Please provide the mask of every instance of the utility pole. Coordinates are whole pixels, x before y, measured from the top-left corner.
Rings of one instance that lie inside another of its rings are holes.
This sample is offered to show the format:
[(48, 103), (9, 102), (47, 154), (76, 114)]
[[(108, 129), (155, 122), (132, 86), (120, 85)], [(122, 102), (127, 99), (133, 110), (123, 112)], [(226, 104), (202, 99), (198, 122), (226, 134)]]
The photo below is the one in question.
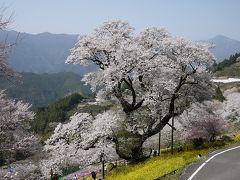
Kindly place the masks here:
[(172, 116), (172, 128), (171, 141), (171, 154), (173, 154), (173, 148), (174, 138), (173, 140), (174, 136), (174, 104), (173, 102)]
[(158, 144), (159, 142), (158, 152), (158, 156), (160, 156), (161, 152), (160, 153), (161, 147), (161, 129), (159, 132), (159, 140)]
[[(159, 136), (158, 149), (158, 156), (162, 155), (161, 154), (161, 128), (159, 132)], [(162, 112), (158, 111), (159, 119), (160, 122), (158, 123), (161, 123), (162, 115), (161, 117), (161, 113)]]
[(105, 177), (105, 164), (104, 153), (105, 152), (101, 153), (100, 159), (102, 163), (102, 179), (106, 178)]
[(103, 158), (102, 163), (102, 179), (106, 178), (105, 177), (105, 160)]
[(174, 136), (174, 115), (172, 118), (172, 130), (171, 134), (172, 132), (171, 137), (171, 154), (173, 154), (173, 146), (174, 138), (173, 140)]

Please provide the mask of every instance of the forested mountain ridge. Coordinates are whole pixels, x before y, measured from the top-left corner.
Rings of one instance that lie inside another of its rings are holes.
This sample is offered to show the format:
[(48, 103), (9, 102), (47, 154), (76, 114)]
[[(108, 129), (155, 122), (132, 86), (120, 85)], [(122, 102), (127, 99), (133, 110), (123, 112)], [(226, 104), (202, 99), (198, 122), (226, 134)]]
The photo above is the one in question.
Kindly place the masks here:
[(31, 103), (34, 107), (45, 106), (50, 103), (54, 102), (58, 99), (62, 98), (67, 95), (76, 92), (80, 93), (83, 96), (87, 97), (92, 95), (89, 87), (84, 85), (84, 82), (81, 82), (81, 76), (70, 72), (51, 74), (43, 74), (25, 73), (21, 73), (22, 75), (21, 82), (17, 83), (13, 83), (8, 81), (2, 77), (0, 79), (0, 89), (6, 89), (6, 92), (10, 97), (22, 100)]

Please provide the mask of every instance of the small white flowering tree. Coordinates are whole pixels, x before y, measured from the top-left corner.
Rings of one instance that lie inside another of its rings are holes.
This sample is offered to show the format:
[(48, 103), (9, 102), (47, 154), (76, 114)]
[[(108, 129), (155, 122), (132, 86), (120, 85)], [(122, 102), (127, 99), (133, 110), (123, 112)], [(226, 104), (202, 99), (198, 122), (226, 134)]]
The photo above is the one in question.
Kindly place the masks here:
[(44, 175), (47, 177), (50, 175), (50, 170), (52, 167), (53, 172), (59, 175), (62, 174), (62, 169), (77, 166), (85, 167), (87, 166), (100, 161), (100, 156), (102, 153), (106, 154), (105, 160), (109, 161), (111, 160), (118, 159), (115, 149), (114, 144), (110, 139), (112, 135), (112, 130), (114, 130), (117, 125), (117, 122), (122, 120), (121, 119), (118, 114), (112, 111), (107, 111), (94, 117), (87, 113), (77, 113), (70, 118), (70, 122), (63, 124), (60, 123), (56, 128), (53, 135), (46, 141), (46, 145), (44, 147), (44, 151), (47, 152), (47, 158), (41, 161), (41, 169)]
[[(0, 42), (0, 76), (5, 76), (8, 80), (12, 79), (13, 77), (20, 76), (15, 72), (10, 67), (8, 63), (7, 58), (11, 49), (13, 45), (14, 44), (9, 44), (5, 42)], [(5, 18), (3, 14), (0, 14), (0, 31), (5, 30), (8, 28), (10, 21), (11, 18)], [(0, 10), (1, 12), (1, 8)]]
[(221, 104), (217, 111), (217, 112), (221, 117), (225, 119), (229, 122), (231, 122), (236, 123), (234, 127), (237, 131), (239, 127), (240, 117), (240, 97), (239, 88), (238, 90), (235, 86), (234, 88), (226, 90), (224, 93), (224, 96), (226, 100)]
[[(114, 139), (116, 146), (117, 153), (121, 157), (132, 161), (136, 161), (142, 158), (142, 145), (145, 140), (158, 132), (167, 124), (171, 117), (180, 114), (184, 109), (185, 105), (200, 98), (209, 95), (210, 89), (210, 75), (207, 69), (214, 62), (214, 58), (208, 51), (209, 46), (203, 44), (191, 42), (179, 37), (173, 37), (163, 29), (157, 28), (148, 28), (138, 34), (134, 34), (134, 28), (130, 26), (127, 22), (117, 21), (111, 21), (105, 23), (90, 34), (79, 37), (77, 44), (71, 51), (71, 53), (66, 62), (75, 64), (88, 65), (93, 63), (99, 67), (97, 71), (86, 75), (83, 79), (86, 83), (91, 85), (93, 92), (98, 85), (101, 89), (98, 93), (98, 98), (107, 99), (118, 100), (126, 116), (123, 125), (128, 133), (119, 133)], [(173, 111), (178, 107), (178, 112)]]
[(35, 151), (36, 149), (32, 148), (37, 144), (37, 138), (33, 135), (32, 135), (25, 130), (26, 128), (25, 120), (32, 120), (34, 117), (34, 113), (28, 109), (32, 106), (27, 103), (25, 103), (21, 101), (17, 101), (7, 98), (5, 93), (2, 90), (0, 93), (0, 145), (0, 149), (4, 151), (15, 151), (17, 150), (28, 154)]
[[(31, 105), (30, 104), (8, 98), (3, 90), (0, 90), (0, 150), (5, 151), (14, 150), (12, 151), (19, 150), (29, 152), (34, 151), (33, 146), (37, 144), (37, 138), (26, 131), (24, 131), (24, 124), (25, 120), (32, 120), (34, 117), (34, 113), (30, 109)], [(5, 42), (0, 42), (0, 76), (3, 76), (9, 80), (13, 80), (19, 75), (13, 71), (8, 64), (7, 58), (9, 51), (14, 44), (8, 44)], [(6, 30), (10, 22), (9, 18), (4, 18), (4, 16), (0, 14), (0, 30)]]

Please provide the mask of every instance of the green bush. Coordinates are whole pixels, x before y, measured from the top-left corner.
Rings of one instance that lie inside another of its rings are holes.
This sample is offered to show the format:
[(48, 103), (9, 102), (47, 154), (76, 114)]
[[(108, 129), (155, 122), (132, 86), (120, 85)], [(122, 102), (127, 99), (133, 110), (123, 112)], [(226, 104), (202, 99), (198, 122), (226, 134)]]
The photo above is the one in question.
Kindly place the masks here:
[(196, 138), (192, 140), (193, 144), (195, 149), (197, 149), (203, 145), (204, 143), (204, 139), (202, 138)]
[(73, 173), (79, 170), (80, 170), (79, 166), (72, 166), (74, 167), (70, 167), (66, 169), (63, 169), (63, 176), (65, 176), (69, 174)]
[(205, 143), (199, 147), (199, 149), (214, 148), (220, 148), (228, 144), (227, 143), (227, 142), (223, 140), (217, 140), (217, 141)]
[(107, 172), (109, 172), (115, 168), (116, 167), (113, 163), (109, 163), (107, 166)]
[(3, 151), (0, 151), (0, 166), (4, 166), (2, 165), (6, 164), (6, 154), (5, 156)]
[(28, 153), (26, 152), (24, 152), (20, 150), (16, 150), (15, 154), (15, 158), (13, 158), (17, 160), (17, 161), (26, 159), (28, 157)]
[(1, 150), (0, 148), (0, 166), (6, 165), (8, 163), (14, 160), (15, 160), (15, 153), (16, 155), (15, 151), (11, 150)]
[(235, 140), (233, 141), (240, 142), (240, 132), (236, 134), (235, 134), (234, 139)]
[(227, 135), (223, 135), (220, 139), (222, 141), (226, 142), (230, 142), (234, 141), (233, 138)]
[(219, 86), (218, 86), (215, 91), (215, 94), (214, 99), (219, 100), (221, 102), (222, 102), (226, 99), (225, 98), (223, 95), (221, 90)]

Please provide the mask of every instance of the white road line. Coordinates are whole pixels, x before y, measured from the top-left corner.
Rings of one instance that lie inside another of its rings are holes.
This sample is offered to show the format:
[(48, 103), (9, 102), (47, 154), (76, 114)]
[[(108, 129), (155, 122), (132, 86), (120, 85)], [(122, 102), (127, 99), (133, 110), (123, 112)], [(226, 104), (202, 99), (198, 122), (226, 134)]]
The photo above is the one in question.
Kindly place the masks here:
[(214, 155), (208, 159), (194, 172), (188, 179), (188, 180), (192, 180), (195, 175), (204, 167), (207, 163), (215, 157), (221, 154), (235, 149), (240, 148), (240, 146), (236, 146), (238, 147), (231, 148), (220, 152)]

